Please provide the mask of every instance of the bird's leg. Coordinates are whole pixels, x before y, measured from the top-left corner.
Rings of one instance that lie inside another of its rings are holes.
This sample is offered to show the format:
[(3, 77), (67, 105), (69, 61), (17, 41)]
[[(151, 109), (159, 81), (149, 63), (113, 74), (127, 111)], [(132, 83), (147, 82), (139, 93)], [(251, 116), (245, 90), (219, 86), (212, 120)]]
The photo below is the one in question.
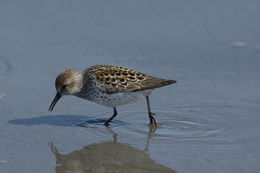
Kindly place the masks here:
[(152, 116), (156, 114), (154, 113), (152, 113), (151, 110), (149, 98), (149, 96), (146, 96), (147, 105), (148, 111), (148, 115), (150, 119), (150, 124), (154, 124), (156, 127), (157, 125), (155, 118)]
[(107, 120), (104, 124), (105, 126), (109, 126), (110, 121), (115, 117), (117, 116), (117, 111), (115, 106), (113, 109), (114, 111), (113, 116)]

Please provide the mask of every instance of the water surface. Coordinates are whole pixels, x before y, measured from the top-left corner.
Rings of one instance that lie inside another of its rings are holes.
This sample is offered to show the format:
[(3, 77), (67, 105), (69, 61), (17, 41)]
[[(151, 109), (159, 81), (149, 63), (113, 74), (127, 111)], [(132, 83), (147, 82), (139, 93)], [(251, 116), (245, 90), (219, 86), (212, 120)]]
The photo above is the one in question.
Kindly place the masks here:
[[(0, 173), (14, 172), (27, 173), (83, 172), (121, 172), (122, 169), (129, 172), (152, 172), (204, 173), (259, 172), (260, 152), (260, 82), (259, 78), (260, 72), (260, 45), (259, 0), (239, 1), (160, 1), (153, 0), (135, 1), (53, 1), (49, 0), (40, 2), (28, 0), (24, 2), (16, 1), (0, 1), (0, 8), (0, 129)], [(157, 128), (150, 127), (145, 100), (118, 108), (118, 115), (112, 123), (109, 129), (101, 124), (113, 114), (112, 109), (74, 97), (63, 97), (52, 112), (48, 112), (48, 108), (55, 94), (54, 82), (57, 75), (66, 69), (82, 70), (94, 64), (109, 64), (126, 66), (154, 76), (177, 80), (178, 83), (155, 90), (150, 97), (151, 106), (158, 124)]]

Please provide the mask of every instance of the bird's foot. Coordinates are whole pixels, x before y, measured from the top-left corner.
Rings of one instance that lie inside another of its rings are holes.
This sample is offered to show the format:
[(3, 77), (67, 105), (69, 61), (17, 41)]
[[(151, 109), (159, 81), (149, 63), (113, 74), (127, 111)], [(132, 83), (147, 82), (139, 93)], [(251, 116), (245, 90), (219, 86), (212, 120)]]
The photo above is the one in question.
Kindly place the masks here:
[(150, 120), (150, 124), (153, 125), (157, 126), (156, 120), (154, 120), (156, 119), (152, 116), (157, 114), (150, 112), (148, 113)]
[(108, 127), (109, 126), (109, 122), (107, 120), (104, 124), (104, 126)]

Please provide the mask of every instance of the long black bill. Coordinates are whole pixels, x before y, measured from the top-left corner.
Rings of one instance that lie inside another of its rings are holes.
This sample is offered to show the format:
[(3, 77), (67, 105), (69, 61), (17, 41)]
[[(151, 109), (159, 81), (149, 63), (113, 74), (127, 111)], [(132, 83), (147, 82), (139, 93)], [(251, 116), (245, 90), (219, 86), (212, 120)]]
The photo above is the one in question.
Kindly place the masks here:
[(61, 97), (62, 96), (58, 93), (57, 93), (51, 104), (49, 108), (49, 111), (52, 111), (58, 101)]

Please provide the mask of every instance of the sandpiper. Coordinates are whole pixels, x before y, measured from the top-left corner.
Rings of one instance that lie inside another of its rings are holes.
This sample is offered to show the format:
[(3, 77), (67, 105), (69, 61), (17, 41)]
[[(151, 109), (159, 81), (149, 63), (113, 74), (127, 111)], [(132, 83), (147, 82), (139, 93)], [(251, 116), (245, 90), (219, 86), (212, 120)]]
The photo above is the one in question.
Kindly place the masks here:
[(125, 67), (109, 65), (94, 65), (81, 72), (69, 69), (62, 73), (57, 76), (55, 83), (57, 93), (50, 106), (48, 111), (52, 111), (55, 105), (58, 101), (63, 95), (72, 95), (95, 102), (99, 104), (107, 106), (113, 108), (114, 114), (103, 124), (108, 126), (111, 120), (117, 115), (117, 111), (116, 107), (122, 105), (135, 102), (139, 100), (144, 97), (146, 97), (147, 106), (148, 110), (148, 115), (150, 120), (150, 124), (157, 125), (154, 116), (155, 114), (151, 112), (149, 97), (153, 89), (161, 87), (167, 85), (171, 84), (176, 83), (176, 80), (169, 80), (150, 76)]

